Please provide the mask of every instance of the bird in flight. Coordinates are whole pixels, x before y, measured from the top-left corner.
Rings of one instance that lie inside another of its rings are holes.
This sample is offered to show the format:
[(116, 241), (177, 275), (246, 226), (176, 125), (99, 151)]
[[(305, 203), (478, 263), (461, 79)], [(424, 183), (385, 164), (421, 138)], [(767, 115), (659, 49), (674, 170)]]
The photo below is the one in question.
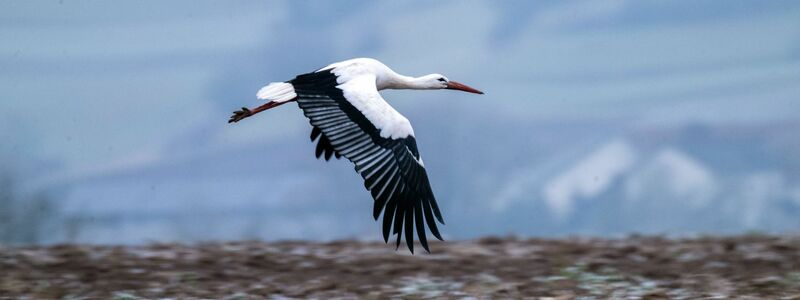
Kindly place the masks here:
[(442, 240), (435, 221), (445, 224), (432, 191), (410, 122), (383, 99), (378, 91), (386, 89), (412, 89), (423, 90), (450, 89), (479, 94), (483, 92), (451, 80), (440, 74), (431, 74), (419, 77), (411, 77), (398, 74), (377, 60), (368, 58), (357, 58), (331, 64), (313, 72), (299, 75), (290, 81), (270, 83), (259, 90), (256, 97), (267, 102), (251, 110), (245, 107), (233, 113), (227, 123), (235, 123), (268, 109), (290, 102), (296, 102), (312, 125), (311, 140), (317, 142), (315, 154), (318, 159), (323, 155), (326, 161), (334, 155), (337, 159), (343, 156), (355, 164), (355, 170), (363, 177), (365, 186), (374, 199), (373, 217), (377, 220), (383, 211), (382, 227), (384, 240), (387, 244), (391, 233), (397, 235), (395, 247), (399, 248), (401, 236), (405, 235), (406, 245), (413, 254), (414, 226), (422, 248), (429, 252), (425, 228), (425, 223), (437, 239)]

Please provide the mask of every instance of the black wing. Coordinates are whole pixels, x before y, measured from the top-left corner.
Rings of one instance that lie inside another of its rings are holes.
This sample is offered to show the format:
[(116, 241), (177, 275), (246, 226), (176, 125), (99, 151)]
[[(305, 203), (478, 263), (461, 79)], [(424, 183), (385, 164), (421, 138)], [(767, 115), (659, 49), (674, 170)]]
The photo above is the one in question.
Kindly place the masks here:
[(318, 159), (324, 154), (326, 162), (334, 155), (337, 159), (341, 158), (341, 154), (336, 151), (328, 138), (322, 132), (318, 127), (313, 127), (310, 137), (313, 143), (319, 137), (317, 145), (315, 149), (315, 155)]
[[(300, 75), (291, 81), (298, 96), (297, 103), (314, 127), (312, 131), (312, 140), (320, 134), (338, 155), (342, 155), (354, 163), (356, 171), (364, 178), (365, 186), (375, 199), (373, 214), (376, 221), (383, 210), (383, 238), (387, 243), (391, 231), (397, 235), (396, 247), (399, 247), (401, 236), (405, 235), (405, 239), (409, 250), (413, 253), (414, 226), (421, 244), (425, 250), (429, 251), (426, 238), (425, 223), (436, 238), (442, 240), (435, 221), (445, 224), (433, 194), (413, 136), (397, 139), (380, 137), (380, 131), (370, 121), (345, 98), (341, 89), (337, 88), (336, 76), (329, 70)], [(321, 140), (316, 149), (318, 158), (326, 148)]]

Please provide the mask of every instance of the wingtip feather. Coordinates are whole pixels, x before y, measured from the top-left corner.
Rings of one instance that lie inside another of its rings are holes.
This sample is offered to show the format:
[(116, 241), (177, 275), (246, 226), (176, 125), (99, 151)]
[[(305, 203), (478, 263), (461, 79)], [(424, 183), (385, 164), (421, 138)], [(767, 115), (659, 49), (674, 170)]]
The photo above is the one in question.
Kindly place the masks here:
[(431, 253), (428, 246), (424, 223), (421, 205), (415, 205), (415, 211), (414, 216), (416, 223), (417, 233), (420, 243), (427, 253)]
[(413, 255), (414, 252), (414, 230), (413, 209), (405, 209), (405, 238), (407, 246)]
[(383, 218), (383, 234), (384, 240), (388, 245), (388, 237), (389, 239), (392, 224), (396, 202), (391, 200), (387, 205), (384, 211)]

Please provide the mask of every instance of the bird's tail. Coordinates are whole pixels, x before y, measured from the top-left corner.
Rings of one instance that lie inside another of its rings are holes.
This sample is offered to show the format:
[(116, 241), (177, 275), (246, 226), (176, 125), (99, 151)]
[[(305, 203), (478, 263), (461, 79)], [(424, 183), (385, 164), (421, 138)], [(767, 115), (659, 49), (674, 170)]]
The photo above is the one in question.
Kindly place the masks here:
[(294, 87), (291, 83), (283, 82), (273, 82), (263, 87), (257, 92), (257, 98), (263, 100), (267, 100), (273, 102), (281, 103), (289, 101), (297, 97)]

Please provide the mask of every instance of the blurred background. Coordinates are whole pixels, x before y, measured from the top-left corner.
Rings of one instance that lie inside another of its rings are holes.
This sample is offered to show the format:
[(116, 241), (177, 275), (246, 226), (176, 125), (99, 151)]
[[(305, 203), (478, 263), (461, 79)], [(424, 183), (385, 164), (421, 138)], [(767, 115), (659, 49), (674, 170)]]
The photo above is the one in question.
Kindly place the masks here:
[(399, 73), (414, 76), (437, 72), (487, 92), (482, 96), (452, 92), (385, 91), (386, 99), (411, 120), (447, 225), (441, 228), (447, 239), (464, 239), (487, 235), (547, 236), (586, 235), (612, 237), (635, 233), (678, 235), (760, 232), (799, 232), (800, 220), (800, 1), (438, 1), (434, 2), (312, 1), (130, 1), (96, 2), (64, 1), (3, 1), (0, 9), (0, 242), (17, 244), (71, 242), (132, 244), (159, 241), (328, 239), (381, 239), (380, 226), (371, 218), (372, 200), (348, 161), (318, 162), (308, 137), (311, 127), (293, 103), (234, 125), (225, 123), (233, 109), (258, 105), (254, 93), (269, 81), (282, 81), (337, 61), (361, 56), (378, 58)]

